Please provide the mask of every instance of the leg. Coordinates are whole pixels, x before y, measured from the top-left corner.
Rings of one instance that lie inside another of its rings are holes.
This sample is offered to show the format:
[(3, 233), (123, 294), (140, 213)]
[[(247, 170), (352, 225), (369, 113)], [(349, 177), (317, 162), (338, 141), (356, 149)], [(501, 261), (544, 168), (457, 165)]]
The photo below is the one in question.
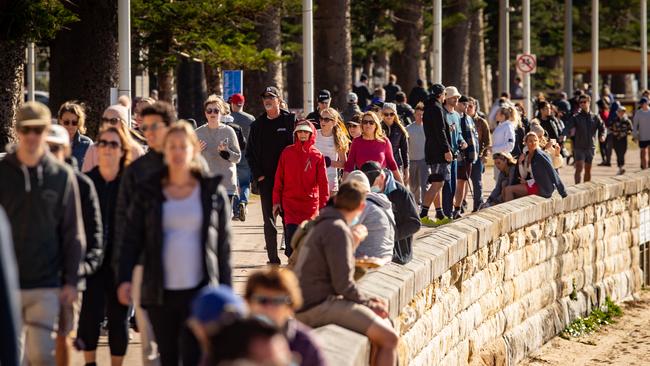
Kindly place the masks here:
[(25, 360), (32, 366), (49, 366), (55, 364), (55, 343), (56, 331), (60, 309), (59, 295), (60, 289), (43, 289), (21, 290), (21, 297), (23, 301), (23, 308), (24, 326), (26, 329), (24, 349), (26, 349), (25, 356)]
[(484, 171), (484, 166), (481, 160), (479, 158), (474, 165), (471, 172), (471, 178), (473, 189), (473, 211), (477, 211), (479, 207), (483, 202), (482, 193), (483, 195), (482, 188), (482, 175)]
[[(177, 366), (179, 362), (179, 339), (182, 323), (180, 316), (176, 310), (168, 305), (149, 307), (147, 311), (152, 323), (154, 332), (160, 352), (160, 362), (162, 366)], [(165, 294), (166, 301), (169, 297)]]
[(103, 290), (102, 277), (99, 273), (86, 279), (86, 290), (84, 291), (82, 304), (79, 319), (78, 332), (77, 337), (84, 347), (84, 358), (86, 363), (92, 363), (96, 362), (96, 350), (100, 333), (100, 329), (104, 316), (105, 294)]
[(457, 186), (456, 192), (454, 198), (454, 208), (462, 206), (461, 205), (466, 193), (467, 184), (467, 180), (459, 179), (457, 181), (456, 188)]
[(585, 170), (584, 178), (584, 182), (589, 182), (591, 179), (591, 172), (592, 164), (590, 163), (585, 162), (584, 165), (584, 172)]
[(264, 234), (268, 258), (270, 263), (277, 264), (281, 263), (277, 253), (277, 230), (275, 226), (275, 221), (272, 210), (273, 205), (272, 201), (273, 183), (268, 179), (273, 179), (267, 177), (261, 182), (260, 187), (262, 210), (264, 226)]
[(132, 296), (136, 322), (140, 334), (142, 353), (142, 361), (144, 366), (159, 366), (160, 362), (157, 344), (155, 338), (152, 325), (147, 312), (141, 307), (140, 299), (143, 271), (143, 265), (136, 265), (133, 271), (132, 282)]
[(106, 314), (108, 321), (108, 334), (110, 351), (113, 365), (121, 365), (123, 357), (126, 353), (128, 342), (128, 323), (129, 308), (119, 303), (116, 294), (116, 287), (114, 283), (112, 271), (107, 272), (111, 272), (106, 280), (107, 285), (105, 290), (107, 299)]
[(516, 198), (522, 197), (528, 195), (528, 192), (526, 184), (518, 184), (520, 185), (515, 185), (506, 187), (504, 191), (505, 198), (504, 199), (505, 202), (510, 201)]
[(574, 176), (575, 184), (577, 184), (581, 183), (581, 178), (584, 165), (585, 165), (583, 160), (575, 160), (575, 171)]
[(647, 169), (648, 167), (648, 156), (647, 158), (648, 152), (648, 148), (646, 147), (642, 148), (640, 148), (640, 155), (641, 169)]
[(293, 250), (291, 246), (291, 241), (294, 235), (298, 228), (298, 224), (286, 224), (284, 225), (285, 247), (285, 256), (290, 257), (293, 252)]
[(396, 349), (399, 340), (398, 336), (392, 328), (388, 325), (386, 320), (381, 320), (373, 323), (366, 332), (366, 336), (368, 337), (372, 344), (376, 346), (375, 360), (374, 365), (382, 365), (391, 366), (395, 365), (397, 360)]
[(420, 171), (419, 161), (415, 161), (411, 160), (409, 166), (409, 186), (410, 190), (413, 194), (417, 204), (419, 205), (421, 202), (420, 179), (419, 175)]
[(201, 350), (199, 343), (191, 329), (187, 325), (187, 321), (191, 314), (191, 304), (198, 290), (186, 290), (188, 291), (183, 291), (179, 297), (178, 311), (181, 315), (180, 344), (179, 343), (180, 355), (184, 365), (196, 365), (200, 364)]

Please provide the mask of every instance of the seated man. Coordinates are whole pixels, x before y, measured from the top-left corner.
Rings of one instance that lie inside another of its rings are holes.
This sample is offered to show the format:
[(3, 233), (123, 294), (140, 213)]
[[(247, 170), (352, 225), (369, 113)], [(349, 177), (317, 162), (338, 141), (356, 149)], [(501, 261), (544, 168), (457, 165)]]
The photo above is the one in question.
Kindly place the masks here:
[(394, 365), (396, 361), (396, 351), (398, 336), (387, 321), (382, 320), (388, 316), (386, 303), (379, 298), (369, 298), (362, 294), (353, 279), (355, 269), (353, 252), (355, 247), (365, 236), (365, 229), (361, 226), (354, 226), (365, 207), (366, 192), (358, 182), (348, 182), (341, 185), (337, 194), (334, 198), (334, 206), (324, 208), (321, 212), (304, 243), (297, 260), (295, 271), (300, 283), (304, 303), (296, 315), (297, 319), (312, 327), (317, 327), (329, 324), (335, 324), (367, 336), (376, 348), (376, 365)]
[(376, 260), (380, 264), (386, 264), (392, 260), (395, 237), (395, 220), (392, 209), (392, 204), (385, 195), (380, 193), (370, 192), (370, 186), (367, 178), (363, 172), (356, 170), (350, 173), (346, 178), (346, 182), (354, 181), (359, 182), (367, 193), (365, 210), (361, 214), (359, 223), (366, 227), (368, 234), (366, 238), (361, 242), (355, 253), (355, 258), (363, 258), (368, 257)]
[(370, 161), (362, 165), (361, 169), (367, 176), (371, 186), (371, 191), (384, 194), (391, 202), (396, 225), (393, 257), (392, 261), (399, 264), (404, 264), (409, 262), (412, 258), (412, 247), (413, 235), (419, 230), (421, 225), (417, 210), (417, 206), (414, 197), (405, 186), (395, 180), (391, 172), (381, 168), (378, 162)]

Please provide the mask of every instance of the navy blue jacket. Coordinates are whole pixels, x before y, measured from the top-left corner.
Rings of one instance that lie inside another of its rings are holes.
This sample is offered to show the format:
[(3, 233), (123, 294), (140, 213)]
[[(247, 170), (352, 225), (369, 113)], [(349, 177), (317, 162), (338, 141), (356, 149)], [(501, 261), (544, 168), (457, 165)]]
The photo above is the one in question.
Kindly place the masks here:
[(72, 155), (75, 159), (78, 167), (83, 167), (84, 158), (88, 148), (94, 142), (88, 137), (79, 133), (78, 130), (72, 139), (71, 143)]
[(557, 189), (559, 193), (562, 197), (566, 197), (567, 195), (565, 188), (557, 172), (553, 167), (550, 157), (539, 148), (535, 150), (531, 163), (531, 169), (533, 177), (539, 188), (539, 192), (538, 195), (549, 199), (552, 195), (554, 190)]

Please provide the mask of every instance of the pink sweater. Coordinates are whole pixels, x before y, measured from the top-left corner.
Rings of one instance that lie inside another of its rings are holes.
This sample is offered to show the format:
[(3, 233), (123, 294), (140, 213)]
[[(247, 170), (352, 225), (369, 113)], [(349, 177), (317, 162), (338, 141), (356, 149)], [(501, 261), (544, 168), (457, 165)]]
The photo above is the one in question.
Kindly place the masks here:
[(363, 164), (369, 161), (377, 161), (383, 168), (387, 167), (389, 170), (394, 171), (398, 169), (398, 167), (394, 159), (392, 148), (390, 141), (386, 138), (382, 140), (366, 140), (362, 137), (358, 137), (353, 140), (347, 160), (345, 164), (344, 171), (349, 172), (353, 171), (355, 168), (359, 169)]

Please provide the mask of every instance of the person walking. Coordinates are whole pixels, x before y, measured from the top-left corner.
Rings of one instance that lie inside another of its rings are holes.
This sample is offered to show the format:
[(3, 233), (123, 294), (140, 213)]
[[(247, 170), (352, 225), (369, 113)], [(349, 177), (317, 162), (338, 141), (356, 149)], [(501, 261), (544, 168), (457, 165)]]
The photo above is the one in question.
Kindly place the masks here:
[(479, 106), (478, 101), (470, 96), (466, 111), (467, 115), (472, 118), (477, 130), (479, 147), (478, 148), (478, 157), (472, 168), (471, 174), (471, 178), (473, 190), (473, 211), (477, 211), (483, 202), (483, 188), (482, 177), (485, 170), (488, 154), (489, 156), (492, 146), (492, 139), (488, 123), (478, 112)]
[(273, 212), (274, 218), (282, 214), (284, 225), (285, 253), (289, 258), (292, 253), (291, 240), (297, 229), (299, 224), (306, 220), (313, 219), (326, 204), (329, 198), (328, 178), (325, 166), (325, 159), (323, 155), (314, 145), (316, 138), (316, 130), (308, 120), (302, 120), (297, 123), (294, 131), (295, 141), (293, 145), (287, 146), (281, 154), (275, 176), (275, 181), (273, 191)]
[(628, 140), (628, 135), (630, 135), (632, 131), (632, 124), (627, 115), (625, 106), (620, 106), (616, 112), (616, 117), (613, 119), (609, 129), (608, 135), (611, 135), (613, 148), (616, 153), (618, 171), (617, 174), (621, 175), (625, 173), (625, 155), (627, 150)]
[(77, 299), (77, 288), (80, 279), (79, 268), (85, 253), (85, 241), (79, 191), (74, 172), (68, 167), (58, 162), (46, 148), (47, 129), (51, 126), (51, 115), (48, 107), (38, 102), (27, 102), (18, 111), (16, 117), (16, 131), (19, 141), (0, 162), (0, 204), (6, 211), (9, 218), (19, 278), (22, 325), (20, 340), (21, 362), (37, 366), (55, 365), (55, 340), (53, 334), (57, 328), (61, 305), (71, 306)]
[(415, 119), (414, 123), (410, 124), (406, 128), (408, 136), (409, 152), (409, 178), (408, 183), (410, 190), (413, 194), (419, 208), (422, 204), (422, 200), (427, 188), (427, 182), (429, 175), (429, 168), (425, 159), (425, 136), (423, 124), (424, 104), (420, 103), (416, 105), (414, 115)]
[[(443, 105), (445, 98), (445, 89), (444, 85), (438, 84), (434, 84), (431, 88), (432, 93), (425, 105), (423, 116), (423, 126), (425, 134), (425, 159), (430, 169), (430, 174), (427, 181), (431, 184), (424, 196), (420, 214), (421, 223), (426, 226), (437, 226), (450, 222), (449, 217), (444, 214), (442, 207), (442, 191), (444, 182), (451, 179), (451, 170), (450, 168), (453, 158), (450, 127), (445, 120)], [(433, 203), (435, 210), (435, 220), (431, 219), (428, 215), (430, 207)]]
[(365, 111), (369, 103), (372, 99), (372, 94), (368, 85), (369, 83), (368, 76), (362, 73), (358, 81), (354, 85), (352, 89), (353, 93), (355, 93), (358, 97), (358, 104), (361, 111)]
[(399, 91), (396, 96), (396, 112), (400, 120), (404, 126), (407, 126), (414, 122), (414, 110), (412, 106), (407, 103), (405, 93)]
[(317, 110), (313, 111), (307, 115), (306, 119), (312, 122), (316, 129), (320, 129), (320, 115), (323, 110), (330, 108), (331, 100), (331, 94), (329, 90), (324, 89), (319, 91), (317, 98)]
[(384, 85), (384, 89), (386, 93), (384, 101), (388, 103), (395, 103), (397, 93), (402, 91), (401, 86), (397, 84), (397, 78), (395, 74), (390, 74), (388, 78), (388, 84)]
[(79, 319), (77, 336), (83, 345), (84, 358), (86, 365), (95, 365), (97, 357), (96, 352), (101, 328), (105, 318), (107, 319), (108, 341), (112, 365), (121, 365), (127, 349), (129, 338), (128, 329), (129, 307), (118, 302), (117, 295), (116, 273), (110, 261), (113, 251), (115, 232), (116, 205), (123, 171), (131, 160), (131, 148), (129, 140), (122, 130), (115, 127), (108, 127), (100, 132), (97, 137), (98, 165), (87, 174), (96, 188), (99, 199), (104, 234), (102, 238), (105, 259), (95, 273), (87, 277)]
[(323, 154), (327, 171), (327, 177), (329, 189), (329, 195), (334, 196), (338, 190), (339, 182), (339, 171), (344, 168), (350, 143), (339, 113), (333, 108), (327, 108), (321, 112), (320, 119), (321, 129), (316, 131), (315, 148)]
[(347, 94), (346, 101), (347, 99), (347, 104), (345, 108), (341, 113), (341, 117), (345, 123), (352, 119), (354, 115), (361, 113), (361, 110), (358, 104), (358, 95), (352, 92)]
[(221, 183), (226, 190), (229, 198), (230, 205), (232, 208), (233, 199), (237, 192), (237, 179), (236, 164), (240, 161), (241, 153), (237, 136), (234, 129), (223, 123), (222, 120), (229, 112), (229, 107), (221, 97), (212, 94), (204, 103), (204, 110), (207, 121), (207, 123), (196, 129), (196, 134), (199, 139), (201, 149), (201, 153), (207, 162), (210, 172), (214, 175), (220, 175), (223, 177)]
[[(161, 101), (144, 108), (141, 113), (143, 119), (140, 128), (146, 138), (149, 149), (145, 155), (134, 160), (125, 170), (121, 179), (115, 212), (115, 224), (112, 260), (116, 272), (118, 272), (122, 248), (125, 246), (123, 239), (124, 232), (131, 224), (127, 217), (129, 206), (140, 186), (153, 176), (160, 173), (164, 169), (163, 156), (163, 141), (171, 124), (176, 121), (175, 112), (172, 106), (168, 103)], [(152, 326), (147, 313), (141, 305), (141, 289), (143, 278), (143, 263), (138, 263), (133, 270), (133, 276), (130, 280), (132, 285), (133, 303), (137, 327), (140, 333), (142, 352), (142, 361), (144, 366), (156, 366), (160, 364), (160, 360)]]
[(595, 154), (595, 139), (597, 134), (600, 141), (604, 143), (606, 136), (606, 132), (602, 119), (596, 114), (591, 112), (590, 107), (591, 97), (587, 95), (582, 95), (579, 99), (580, 111), (569, 120), (565, 128), (565, 134), (575, 138), (573, 146), (573, 152), (575, 163), (575, 172), (574, 177), (576, 185), (582, 182), (582, 171), (584, 170), (584, 181), (587, 182), (591, 180), (591, 171), (593, 158)]
[(58, 124), (64, 127), (67, 132), (68, 132), (71, 143), (72, 155), (75, 158), (77, 167), (82, 167), (87, 149), (92, 145), (92, 140), (85, 135), (86, 131), (85, 121), (86, 117), (85, 111), (83, 105), (73, 101), (68, 101), (61, 105), (57, 114)]
[(408, 141), (409, 137), (408, 133), (398, 115), (396, 105), (393, 103), (384, 103), (382, 110), (382, 128), (384, 133), (390, 141), (392, 148), (394, 158), (399, 170), (402, 174), (403, 182), (408, 182), (409, 178), (409, 146)]
[[(84, 281), (80, 281), (79, 291), (89, 287), (86, 279), (98, 271), (104, 255), (104, 247), (102, 239), (102, 220), (98, 197), (93, 183), (89, 177), (79, 172), (73, 159), (71, 145), (68, 131), (61, 125), (50, 125), (46, 141), (50, 152), (57, 161), (68, 166), (73, 170), (79, 190), (80, 201), (86, 244), (86, 252), (78, 273), (83, 277)], [(56, 362), (58, 366), (70, 365), (70, 358), (73, 340), (70, 336), (74, 332), (79, 314), (80, 300), (70, 305), (62, 304), (59, 316), (59, 322), (56, 340)]]
[(633, 119), (633, 136), (639, 144), (641, 169), (647, 169), (650, 159), (649, 155), (650, 145), (650, 102), (648, 98), (642, 97), (640, 100), (640, 108), (635, 111)]
[(285, 147), (293, 144), (293, 133), (295, 126), (296, 118), (294, 114), (280, 108), (280, 92), (276, 87), (268, 86), (261, 95), (266, 112), (258, 117), (251, 126), (246, 154), (252, 173), (252, 179), (259, 187), (260, 192), (264, 227), (264, 234), (268, 259), (270, 264), (281, 264), (277, 252), (277, 230), (275, 226), (276, 219), (273, 213), (273, 188), (275, 180), (275, 176), (280, 156)]
[(312, 327), (317, 327), (329, 324), (335, 324), (368, 337), (375, 350), (375, 365), (394, 365), (397, 359), (396, 352), (399, 336), (386, 320), (388, 313), (386, 304), (382, 299), (365, 296), (354, 281), (355, 261), (353, 254), (355, 249), (367, 234), (363, 226), (355, 225), (365, 206), (366, 192), (359, 182), (349, 182), (341, 185), (339, 192), (334, 198), (333, 207), (325, 207), (315, 221), (310, 233), (303, 244), (295, 268), (296, 275), (299, 280), (303, 298), (303, 304), (296, 314), (296, 319)]
[(361, 167), (366, 161), (377, 161), (382, 167), (387, 167), (395, 176), (397, 180), (402, 181), (401, 173), (395, 160), (391, 143), (389, 139), (385, 136), (378, 117), (374, 112), (365, 112), (362, 116), (361, 122), (362, 124), (362, 135), (354, 139), (351, 145), (349, 155), (344, 167), (343, 180), (351, 171)]
[(363, 115), (362, 113), (358, 113), (353, 116), (351, 120), (347, 121), (346, 122), (346, 127), (350, 141), (351, 141), (358, 137), (362, 135), (361, 122), (362, 117)]
[(420, 103), (424, 103), (428, 97), (428, 93), (425, 86), (425, 82), (421, 79), (416, 79), (416, 86), (414, 86), (408, 96), (408, 104), (411, 106), (416, 106)]
[[(234, 197), (233, 208), (234, 214), (241, 221), (245, 221), (247, 216), (247, 206), (250, 195), (251, 171), (246, 155), (242, 153), (240, 157), (240, 161), (237, 165), (237, 181), (239, 190), (239, 194)], [(241, 94), (237, 93), (230, 96), (229, 101), (231, 113), (234, 124), (240, 127), (245, 141), (248, 141), (250, 131), (250, 127), (255, 118), (243, 110), (245, 102), (245, 97)], [(240, 148), (243, 153), (245, 148), (240, 142)]]
[(181, 121), (171, 125), (162, 143), (164, 154), (165, 167), (141, 184), (134, 194), (128, 216), (129, 224), (125, 229), (118, 276), (119, 284), (117, 294), (119, 301), (124, 305), (130, 304), (132, 290), (131, 281), (133, 269), (138, 262), (143, 262), (143, 280), (141, 290), (141, 303), (150, 317), (158, 344), (162, 366), (178, 365), (182, 358), (182, 365), (196, 365), (200, 358), (200, 349), (196, 339), (186, 323), (189, 317), (192, 300), (203, 286), (221, 284), (232, 285), (230, 258), (231, 235), (230, 230), (230, 210), (227, 192), (220, 183), (222, 177), (209, 175), (203, 168), (199, 160), (200, 152), (199, 140), (189, 124)]

